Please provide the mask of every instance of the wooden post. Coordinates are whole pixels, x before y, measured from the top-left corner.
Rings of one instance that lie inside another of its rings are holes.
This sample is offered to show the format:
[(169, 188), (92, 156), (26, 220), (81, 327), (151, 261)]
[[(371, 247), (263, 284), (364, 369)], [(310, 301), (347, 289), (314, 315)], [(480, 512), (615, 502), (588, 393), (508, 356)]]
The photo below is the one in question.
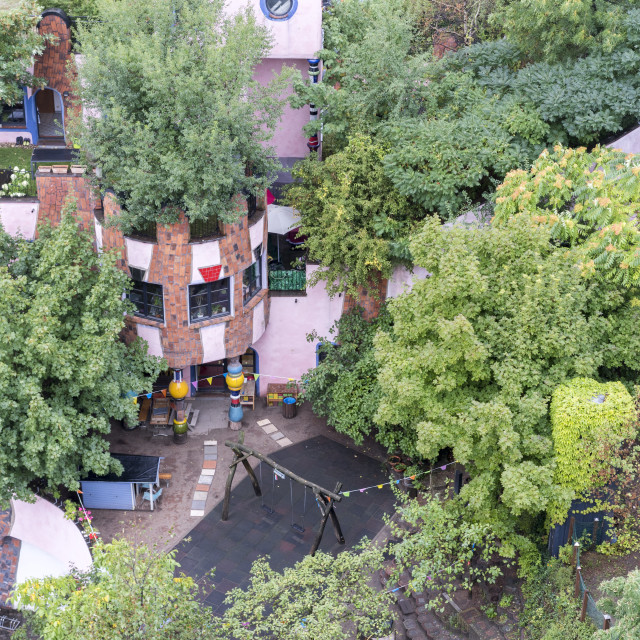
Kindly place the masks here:
[(584, 622), (586, 617), (587, 604), (589, 595), (589, 590), (585, 589), (583, 596), (582, 609), (581, 607), (580, 620), (582, 622)]
[(577, 562), (578, 552), (580, 545), (580, 543), (576, 541), (573, 546), (572, 563), (575, 566)]
[(575, 583), (574, 596), (577, 600), (578, 599), (580, 594), (581, 572), (581, 568), (579, 565), (576, 569), (576, 576)]
[(608, 614), (604, 614), (603, 630), (610, 630), (611, 618)]
[[(262, 495), (258, 481), (253, 470), (247, 460), (247, 456), (242, 453), (238, 448), (232, 448), (234, 453), (234, 457), (230, 466), (230, 472), (227, 478), (225, 486), (225, 493), (221, 520), (224, 521), (228, 520), (230, 497), (231, 489), (234, 476), (237, 468), (237, 465), (241, 460), (248, 473), (252, 483), (255, 492), (258, 497)], [(242, 445), (244, 440), (244, 431), (239, 431), (237, 444)]]
[(310, 551), (310, 555), (314, 556), (318, 548), (323, 535), (324, 529), (326, 525), (327, 520), (329, 516), (329, 508), (326, 504), (325, 500), (318, 492), (314, 491), (315, 496), (321, 509), (323, 515), (321, 520), (320, 527)]
[[(341, 544), (345, 544), (345, 540), (335, 511), (333, 502), (331, 500), (330, 505), (330, 510), (329, 515), (331, 519), (337, 541)], [(334, 492), (338, 495), (343, 484), (341, 482), (338, 482), (335, 487)]]
[(570, 543), (572, 540), (575, 522), (575, 517), (571, 516), (569, 524), (568, 534), (566, 544)]

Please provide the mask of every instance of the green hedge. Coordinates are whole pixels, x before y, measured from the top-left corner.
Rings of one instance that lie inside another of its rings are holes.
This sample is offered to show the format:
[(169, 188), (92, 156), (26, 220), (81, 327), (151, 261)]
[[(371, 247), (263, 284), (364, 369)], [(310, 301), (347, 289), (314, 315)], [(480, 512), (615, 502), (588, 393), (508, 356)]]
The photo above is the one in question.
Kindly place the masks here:
[(554, 391), (550, 409), (552, 432), (556, 458), (555, 481), (579, 494), (594, 486), (597, 471), (606, 463), (608, 453), (630, 434), (631, 422), (635, 411), (633, 398), (621, 382), (600, 383), (590, 378), (576, 378), (566, 384), (561, 385)]

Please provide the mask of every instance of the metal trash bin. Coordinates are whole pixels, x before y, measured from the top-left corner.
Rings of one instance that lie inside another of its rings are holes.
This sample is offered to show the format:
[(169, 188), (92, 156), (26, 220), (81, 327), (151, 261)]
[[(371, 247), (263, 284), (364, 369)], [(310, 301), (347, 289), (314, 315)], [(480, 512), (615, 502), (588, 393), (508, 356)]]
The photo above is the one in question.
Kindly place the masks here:
[(296, 417), (297, 413), (297, 407), (296, 398), (290, 397), (284, 397), (283, 400), (283, 418), (292, 418)]

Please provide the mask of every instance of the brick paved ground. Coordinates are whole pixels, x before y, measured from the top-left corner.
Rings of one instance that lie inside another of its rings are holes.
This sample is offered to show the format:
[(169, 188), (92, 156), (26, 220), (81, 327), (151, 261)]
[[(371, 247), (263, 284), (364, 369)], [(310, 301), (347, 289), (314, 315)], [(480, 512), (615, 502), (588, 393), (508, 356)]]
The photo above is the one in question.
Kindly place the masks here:
[[(301, 526), (304, 507), (304, 489), (299, 485), (275, 477), (270, 468), (262, 464), (263, 500), (255, 496), (248, 478), (243, 479), (232, 491), (229, 520), (222, 523), (220, 503), (189, 532), (189, 540), (184, 540), (177, 545), (177, 558), (184, 572), (200, 580), (215, 566), (214, 588), (205, 590), (204, 601), (218, 611), (227, 590), (247, 584), (251, 562), (264, 554), (270, 554), (272, 567), (279, 570), (292, 565), (307, 554), (314, 540), (321, 516), (311, 492), (307, 491), (307, 508), (303, 534), (292, 527), (292, 522)], [(341, 481), (347, 490), (388, 481), (387, 472), (379, 461), (323, 436), (318, 436), (272, 453), (271, 457), (282, 465), (325, 488), (333, 490), (336, 482)], [(354, 545), (366, 536), (371, 540), (383, 526), (383, 513), (391, 513), (394, 501), (392, 491), (387, 486), (362, 493), (355, 491), (338, 503), (336, 509), (346, 542), (344, 546), (337, 543), (332, 526), (328, 524), (320, 547), (322, 551), (334, 553)], [(262, 507), (262, 503), (275, 511), (272, 515)], [(260, 476), (259, 466), (252, 464)], [(293, 509), (290, 501), (293, 489)]]

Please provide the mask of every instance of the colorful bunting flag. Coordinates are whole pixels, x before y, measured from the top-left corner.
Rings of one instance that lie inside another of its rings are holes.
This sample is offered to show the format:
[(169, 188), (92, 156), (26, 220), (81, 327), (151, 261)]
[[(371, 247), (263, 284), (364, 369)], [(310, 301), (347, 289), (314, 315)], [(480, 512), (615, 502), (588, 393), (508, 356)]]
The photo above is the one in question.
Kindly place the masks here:
[(137, 397), (134, 397), (133, 399), (133, 403), (136, 404), (137, 404), (138, 400)]
[(208, 377), (207, 380), (210, 385), (212, 385), (212, 383), (213, 377)]
[(194, 388), (195, 389), (197, 390), (198, 383), (197, 381), (193, 381), (192, 384)]
[(350, 496), (350, 492), (344, 492), (343, 494), (345, 497), (349, 497)]
[(153, 398), (152, 397), (152, 393), (147, 393), (146, 396), (149, 399)]
[(381, 484), (377, 485), (378, 490), (379, 489), (381, 489), (384, 487), (382, 486), (384, 485)]
[(252, 375), (254, 375), (254, 379), (257, 381), (259, 378), (260, 374), (256, 374), (258, 373), (254, 374)]
[(166, 398), (167, 391), (168, 390), (165, 389), (161, 390), (161, 392), (164, 398), (165, 396)]

